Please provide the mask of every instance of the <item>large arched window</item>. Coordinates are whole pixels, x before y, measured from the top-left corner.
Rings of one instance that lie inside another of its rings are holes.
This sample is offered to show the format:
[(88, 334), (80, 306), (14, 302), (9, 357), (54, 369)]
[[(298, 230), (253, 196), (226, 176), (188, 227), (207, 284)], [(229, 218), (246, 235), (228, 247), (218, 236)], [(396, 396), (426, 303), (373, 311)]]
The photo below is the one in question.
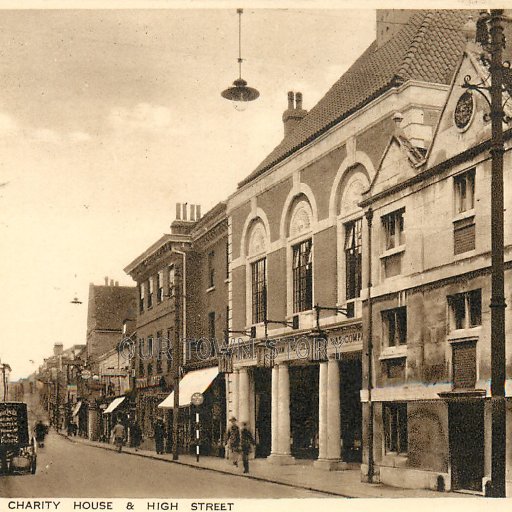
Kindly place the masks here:
[(261, 219), (255, 219), (252, 224), (249, 231), (247, 250), (247, 260), (250, 267), (250, 299), (251, 309), (250, 313), (251, 323), (255, 324), (263, 322), (266, 317), (267, 297), (267, 260), (266, 256), (268, 249), (268, 238), (265, 227)]
[(300, 198), (294, 204), (290, 218), (289, 233), (289, 239), (291, 246), (291, 253), (292, 263), (291, 268), (292, 276), (292, 294), (293, 314), (312, 309), (313, 299), (313, 258), (312, 235), (312, 211), (309, 203), (306, 199)]

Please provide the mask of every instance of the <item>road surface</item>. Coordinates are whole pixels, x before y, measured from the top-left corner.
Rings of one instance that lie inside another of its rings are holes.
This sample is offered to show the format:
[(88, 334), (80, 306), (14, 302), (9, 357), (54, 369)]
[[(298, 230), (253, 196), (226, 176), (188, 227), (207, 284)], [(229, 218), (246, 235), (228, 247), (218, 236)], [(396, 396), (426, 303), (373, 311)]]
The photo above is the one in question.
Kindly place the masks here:
[(38, 450), (37, 474), (0, 476), (0, 497), (10, 498), (53, 497), (82, 498), (90, 497), (113, 498), (261, 498), (281, 498), (328, 497), (326, 495), (276, 484), (258, 481), (237, 476), (232, 476), (127, 454), (109, 451), (78, 443), (74, 443), (52, 432), (47, 438), (44, 448)]

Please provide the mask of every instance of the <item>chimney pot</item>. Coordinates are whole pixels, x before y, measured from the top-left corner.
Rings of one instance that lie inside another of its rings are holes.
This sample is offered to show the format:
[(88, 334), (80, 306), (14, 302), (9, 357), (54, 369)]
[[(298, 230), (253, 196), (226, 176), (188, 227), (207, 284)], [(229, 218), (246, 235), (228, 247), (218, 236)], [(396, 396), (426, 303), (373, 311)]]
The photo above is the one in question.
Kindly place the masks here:
[(295, 96), (296, 100), (296, 109), (298, 110), (302, 110), (302, 94), (301, 92), (297, 92)]
[(176, 203), (176, 220), (180, 220), (181, 218), (181, 203)]
[(119, 282), (117, 281), (116, 280), (114, 285), (117, 287), (119, 286)]
[(200, 205), (196, 205), (196, 218), (198, 221), (201, 217), (201, 207)]
[(294, 97), (294, 93), (293, 91), (289, 91), (288, 94), (288, 110), (293, 110), (294, 106), (293, 107)]
[(185, 222), (187, 219), (187, 207), (188, 203), (183, 203), (182, 207), (183, 219)]
[(191, 221), (195, 221), (195, 205), (193, 204), (191, 205), (190, 206), (190, 219)]
[(110, 281), (110, 286), (113, 287), (114, 285), (114, 281), (112, 278)]
[(108, 276), (105, 276), (104, 279), (105, 286), (108, 286), (108, 282), (109, 280)]

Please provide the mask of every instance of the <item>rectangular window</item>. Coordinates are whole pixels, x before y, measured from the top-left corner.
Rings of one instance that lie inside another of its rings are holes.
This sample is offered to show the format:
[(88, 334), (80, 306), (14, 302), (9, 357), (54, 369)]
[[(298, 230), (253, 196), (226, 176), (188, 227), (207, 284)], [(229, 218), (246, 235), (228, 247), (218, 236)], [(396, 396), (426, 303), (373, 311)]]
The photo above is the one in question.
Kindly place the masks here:
[(266, 298), (266, 258), (263, 258), (251, 264), (252, 280), (252, 324), (263, 322), (265, 318)]
[(388, 250), (402, 246), (405, 242), (404, 229), (404, 208), (393, 212), (382, 217), (382, 222), (384, 230), (385, 240), (385, 250)]
[(293, 253), (292, 255), (293, 259), (292, 275), (293, 279), (293, 312), (295, 313), (312, 309), (312, 277), (313, 273), (312, 256), (312, 240), (308, 239), (292, 247)]
[(359, 219), (345, 224), (345, 262), (346, 284), (346, 299), (352, 299), (360, 296), (362, 280), (362, 255), (361, 251), (362, 245), (362, 219)]
[(479, 289), (457, 294), (448, 297), (448, 301), (450, 309), (450, 329), (452, 330), (473, 328), (481, 325), (481, 290)]
[(163, 270), (162, 270), (158, 272), (157, 277), (157, 301), (158, 303), (162, 302), (164, 294), (163, 279), (163, 274), (164, 274)]
[(149, 358), (153, 357), (154, 353), (153, 341), (153, 337), (152, 336), (148, 336), (147, 343), (148, 341), (148, 351), (147, 349), (148, 354), (147, 354)]
[(383, 311), (382, 316), (384, 335), (384, 339), (386, 346), (391, 347), (399, 346), (407, 344), (407, 316), (406, 307), (400, 307), (394, 309)]
[(145, 286), (142, 282), (139, 286), (139, 311), (142, 313), (144, 310), (144, 290)]
[(210, 312), (208, 315), (208, 327), (209, 339), (214, 341), (216, 332), (215, 331), (215, 312)]
[(407, 414), (407, 403), (385, 403), (383, 406), (384, 432), (385, 436), (385, 447), (386, 453), (407, 454), (408, 450), (408, 437)]
[(174, 297), (175, 289), (175, 269), (174, 265), (170, 265), (168, 268), (168, 296), (170, 297)]
[(153, 294), (154, 288), (153, 281), (153, 277), (151, 277), (148, 279), (147, 286), (148, 293), (147, 302), (148, 308), (151, 308), (153, 304)]
[(454, 253), (455, 255), (464, 253), (475, 249), (475, 226), (474, 217), (470, 217), (454, 222)]
[(453, 354), (452, 362), (453, 374), (453, 386), (457, 389), (461, 389), (474, 388), (477, 380), (476, 369), (476, 341), (468, 341), (466, 342), (457, 342), (452, 344)]
[(209, 288), (214, 287), (215, 283), (215, 279), (214, 258), (214, 251), (212, 251), (208, 253), (208, 286)]
[(144, 349), (145, 347), (145, 343), (144, 338), (139, 338), (139, 357), (140, 359), (144, 359), (145, 355)]
[(172, 369), (172, 365), (173, 363), (172, 358), (174, 343), (174, 328), (171, 327), (167, 329), (167, 337), (165, 351), (165, 358), (167, 361), (167, 371), (170, 371)]
[(157, 349), (156, 358), (157, 360), (156, 365), (156, 369), (157, 373), (161, 373), (162, 371), (162, 360), (164, 355), (163, 354), (163, 346), (162, 331), (158, 331), (156, 337), (157, 335), (156, 344), (156, 351)]
[(455, 203), (455, 213), (458, 214), (474, 209), (475, 183), (475, 168), (468, 171), (454, 177)]

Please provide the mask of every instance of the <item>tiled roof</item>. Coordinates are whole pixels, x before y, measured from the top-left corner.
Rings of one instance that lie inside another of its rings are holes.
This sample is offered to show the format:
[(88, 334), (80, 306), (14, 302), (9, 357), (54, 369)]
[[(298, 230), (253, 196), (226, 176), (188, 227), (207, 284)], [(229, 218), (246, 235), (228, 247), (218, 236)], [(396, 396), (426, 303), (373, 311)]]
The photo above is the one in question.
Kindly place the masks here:
[(443, 84), (449, 84), (463, 50), (465, 42), (460, 29), (467, 20), (471, 11), (453, 10), (423, 10), (414, 14), (394, 37), (379, 47), (375, 41), (367, 49), (298, 124), (249, 176), (239, 183), (240, 188), (296, 151), (385, 91), (410, 79)]

